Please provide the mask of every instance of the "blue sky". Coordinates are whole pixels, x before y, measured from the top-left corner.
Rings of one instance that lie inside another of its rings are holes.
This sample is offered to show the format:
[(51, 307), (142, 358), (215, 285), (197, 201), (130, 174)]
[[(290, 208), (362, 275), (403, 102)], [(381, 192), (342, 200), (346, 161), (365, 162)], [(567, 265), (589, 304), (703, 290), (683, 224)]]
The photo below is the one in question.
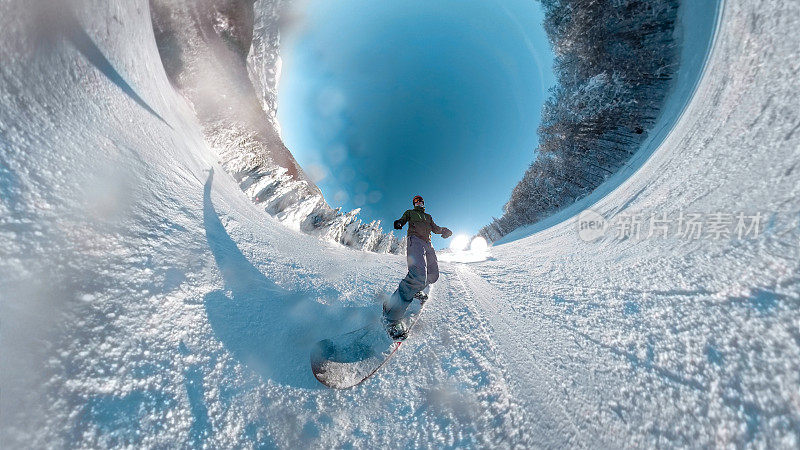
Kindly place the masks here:
[[(294, 12), (298, 18), (290, 29), (282, 32), (282, 74), (279, 89), (278, 117), (285, 142), (303, 168), (315, 179), (330, 204), (348, 210), (360, 207), (362, 220), (381, 220), (385, 230), (411, 205), (411, 199), (416, 193), (425, 197), (427, 210), (438, 224), (459, 233), (472, 234), (500, 213), (512, 190), (534, 157), (541, 107), (553, 82), (551, 48), (541, 25), (543, 15), (537, 2), (529, 0), (395, 0), (310, 0)], [(449, 243), (435, 236), (434, 246), (439, 249)]]

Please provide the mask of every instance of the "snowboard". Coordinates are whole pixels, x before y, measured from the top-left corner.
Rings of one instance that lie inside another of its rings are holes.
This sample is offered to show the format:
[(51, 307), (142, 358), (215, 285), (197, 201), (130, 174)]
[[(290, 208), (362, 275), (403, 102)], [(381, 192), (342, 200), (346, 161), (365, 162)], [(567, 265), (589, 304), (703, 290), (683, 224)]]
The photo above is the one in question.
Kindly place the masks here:
[[(313, 374), (323, 385), (337, 389), (346, 389), (359, 384), (377, 372), (402, 345), (403, 341), (394, 341), (387, 332), (380, 316), (373, 323), (353, 331), (317, 342), (312, 349), (310, 359)], [(418, 318), (423, 306), (418, 300), (414, 300), (408, 308), (403, 319), (409, 335)]]

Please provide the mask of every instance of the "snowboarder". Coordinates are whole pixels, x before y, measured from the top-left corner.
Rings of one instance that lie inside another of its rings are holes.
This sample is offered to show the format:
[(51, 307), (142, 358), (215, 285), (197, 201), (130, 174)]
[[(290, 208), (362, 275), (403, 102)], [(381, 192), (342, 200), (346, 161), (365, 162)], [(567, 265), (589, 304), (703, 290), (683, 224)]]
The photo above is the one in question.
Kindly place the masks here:
[(409, 224), (407, 242), (407, 262), (409, 270), (405, 278), (399, 283), (399, 287), (386, 301), (383, 306), (384, 318), (387, 330), (392, 338), (396, 340), (405, 339), (407, 331), (402, 321), (405, 311), (416, 296), (422, 303), (428, 298), (424, 291), (429, 285), (437, 281), (439, 274), (437, 257), (431, 243), (430, 232), (439, 234), (445, 239), (450, 237), (453, 233), (447, 228), (436, 225), (431, 216), (425, 212), (424, 201), (422, 197), (418, 195), (411, 200), (414, 208), (405, 212), (400, 219), (394, 221), (394, 229), (401, 229), (407, 223)]

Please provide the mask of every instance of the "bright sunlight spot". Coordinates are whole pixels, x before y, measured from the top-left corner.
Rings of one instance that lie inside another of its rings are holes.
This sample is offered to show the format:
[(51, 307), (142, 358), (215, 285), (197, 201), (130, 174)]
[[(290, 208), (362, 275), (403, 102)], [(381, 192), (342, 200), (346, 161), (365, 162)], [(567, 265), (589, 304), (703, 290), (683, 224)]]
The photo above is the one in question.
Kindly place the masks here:
[(450, 249), (455, 252), (462, 251), (466, 249), (469, 243), (469, 238), (467, 235), (459, 234), (454, 237), (450, 245)]
[(477, 252), (481, 252), (487, 250), (488, 246), (487, 242), (482, 236), (476, 236), (472, 241), (470, 245), (470, 250)]
[(450, 247), (450, 252), (443, 252), (438, 256), (440, 261), (444, 261), (462, 263), (472, 263), (484, 261), (490, 258), (488, 243), (484, 238), (479, 236), (474, 238), (471, 242), (468, 235), (459, 234), (454, 237)]

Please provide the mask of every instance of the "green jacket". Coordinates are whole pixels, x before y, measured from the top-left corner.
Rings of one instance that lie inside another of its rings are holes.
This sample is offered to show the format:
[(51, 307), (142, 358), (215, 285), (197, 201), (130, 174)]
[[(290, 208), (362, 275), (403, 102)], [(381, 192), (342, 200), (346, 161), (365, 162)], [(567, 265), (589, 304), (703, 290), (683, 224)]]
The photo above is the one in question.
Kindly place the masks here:
[(417, 206), (413, 209), (405, 211), (401, 218), (397, 220), (403, 225), (409, 223), (408, 236), (416, 236), (430, 243), (431, 235), (430, 237), (431, 232), (438, 234), (442, 234), (443, 228), (436, 225), (431, 216), (425, 212), (424, 207)]

